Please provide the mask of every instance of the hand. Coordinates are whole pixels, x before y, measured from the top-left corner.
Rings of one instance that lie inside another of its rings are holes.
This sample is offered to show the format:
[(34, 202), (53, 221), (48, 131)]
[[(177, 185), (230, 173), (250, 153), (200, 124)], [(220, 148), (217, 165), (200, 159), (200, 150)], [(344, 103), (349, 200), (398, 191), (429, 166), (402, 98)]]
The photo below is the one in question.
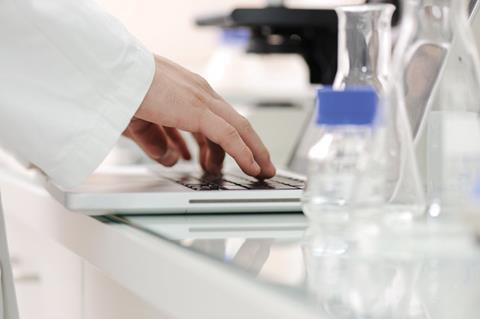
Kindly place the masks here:
[(257, 177), (266, 178), (275, 176), (275, 168), (270, 159), (270, 154), (248, 121), (240, 115), (224, 100), (214, 91), (204, 79), (172, 62), (160, 57), (156, 57), (156, 72), (151, 86), (145, 98), (131, 123), (124, 134), (134, 140), (148, 155), (162, 164), (168, 166), (174, 165), (180, 158), (190, 159), (191, 155), (183, 139), (177, 129), (192, 132), (200, 148), (200, 162), (204, 170), (211, 173), (220, 173), (226, 151), (246, 174)]

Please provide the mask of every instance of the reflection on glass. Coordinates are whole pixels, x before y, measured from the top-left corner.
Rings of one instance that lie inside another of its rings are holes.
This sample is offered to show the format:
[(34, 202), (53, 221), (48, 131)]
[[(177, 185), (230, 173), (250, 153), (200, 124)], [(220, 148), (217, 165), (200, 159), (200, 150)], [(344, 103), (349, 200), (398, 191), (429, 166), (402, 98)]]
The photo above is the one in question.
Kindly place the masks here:
[(189, 246), (192, 248), (222, 261), (233, 264), (240, 268), (245, 270), (254, 275), (258, 275), (262, 269), (269, 257), (273, 239), (240, 239), (236, 240), (218, 239), (200, 239), (190, 241)]
[(298, 214), (175, 216), (143, 216), (127, 217), (130, 222), (140, 228), (172, 240), (186, 249), (217, 261), (217, 266), (239, 270), (238, 274), (285, 295), (317, 312), (318, 318), (353, 319), (478, 319), (480, 311), (480, 246), (468, 228), (461, 224), (440, 224), (438, 220), (421, 223), (386, 224), (390, 221), (347, 225), (349, 227), (321, 225), (304, 232), (305, 218)]
[(221, 239), (217, 238), (208, 239), (204, 238), (198, 239), (186, 239), (181, 241), (181, 244), (192, 249), (243, 271), (247, 272), (249, 276), (254, 276), (264, 281), (278, 285), (285, 285), (290, 287), (299, 289), (303, 285), (304, 279), (304, 265), (300, 248), (297, 239), (289, 239), (275, 238), (253, 238), (229, 237)]
[(306, 263), (308, 286), (322, 312), (328, 313), (332, 318), (351, 319), (401, 318), (414, 319), (442, 319), (453, 318), (472, 319), (477, 318), (480, 308), (480, 252), (469, 233), (461, 229), (455, 229), (448, 225), (422, 225), (395, 227), (376, 224), (352, 225), (347, 228), (317, 227), (307, 230), (303, 247), (304, 258)]
[(414, 265), (402, 253), (391, 250), (383, 251), (377, 246), (377, 242), (380, 238), (374, 226), (362, 225), (370, 229), (318, 227), (310, 229), (307, 234), (304, 249), (309, 284), (309, 288), (316, 297), (319, 306), (333, 318), (351, 319), (356, 318), (405, 318), (405, 312), (410, 296), (411, 288), (414, 277), (413, 273)]

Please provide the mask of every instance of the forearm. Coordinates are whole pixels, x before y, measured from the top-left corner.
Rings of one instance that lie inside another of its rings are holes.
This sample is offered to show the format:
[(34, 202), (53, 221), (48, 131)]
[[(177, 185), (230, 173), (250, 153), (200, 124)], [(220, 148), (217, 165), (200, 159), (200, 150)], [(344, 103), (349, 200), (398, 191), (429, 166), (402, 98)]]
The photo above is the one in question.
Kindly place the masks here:
[(0, 61), (0, 142), (22, 158), (38, 166), (58, 182), (67, 186), (77, 184), (90, 174), (103, 159), (125, 128), (141, 103), (151, 83), (154, 73), (153, 56), (133, 39), (131, 35), (114, 19), (105, 13), (90, 1), (66, 0), (8, 0), (0, 3), (0, 14), (2, 19)]

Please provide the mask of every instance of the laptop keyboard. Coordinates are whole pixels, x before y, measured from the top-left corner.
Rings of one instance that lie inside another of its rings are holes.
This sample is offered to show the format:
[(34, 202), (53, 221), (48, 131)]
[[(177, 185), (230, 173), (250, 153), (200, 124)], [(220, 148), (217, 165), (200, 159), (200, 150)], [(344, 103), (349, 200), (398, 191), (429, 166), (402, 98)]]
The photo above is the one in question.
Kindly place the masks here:
[(299, 190), (304, 188), (304, 181), (299, 179), (282, 176), (275, 176), (274, 178), (266, 180), (259, 180), (252, 177), (227, 173), (220, 176), (204, 174), (180, 174), (175, 177), (166, 177), (177, 183), (196, 191), (232, 190)]

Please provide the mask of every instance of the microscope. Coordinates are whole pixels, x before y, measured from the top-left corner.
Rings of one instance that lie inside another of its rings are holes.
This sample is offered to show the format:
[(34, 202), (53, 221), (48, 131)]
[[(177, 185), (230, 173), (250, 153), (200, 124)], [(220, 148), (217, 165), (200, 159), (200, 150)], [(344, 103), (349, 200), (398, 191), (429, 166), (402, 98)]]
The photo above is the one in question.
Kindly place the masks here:
[[(285, 6), (283, 0), (270, 0), (264, 8), (237, 8), (227, 14), (212, 15), (196, 18), (196, 24), (201, 27), (210, 26), (222, 28), (242, 28), (250, 30), (250, 36), (246, 54), (298, 54), (304, 59), (309, 69), (310, 83), (328, 85), (333, 83), (337, 67), (337, 53), (338, 21), (334, 9), (320, 9), (292, 8)], [(375, 2), (392, 3), (398, 6), (400, 0), (370, 0), (369, 2)], [(394, 18), (394, 23), (398, 22), (399, 18), (398, 13)]]

